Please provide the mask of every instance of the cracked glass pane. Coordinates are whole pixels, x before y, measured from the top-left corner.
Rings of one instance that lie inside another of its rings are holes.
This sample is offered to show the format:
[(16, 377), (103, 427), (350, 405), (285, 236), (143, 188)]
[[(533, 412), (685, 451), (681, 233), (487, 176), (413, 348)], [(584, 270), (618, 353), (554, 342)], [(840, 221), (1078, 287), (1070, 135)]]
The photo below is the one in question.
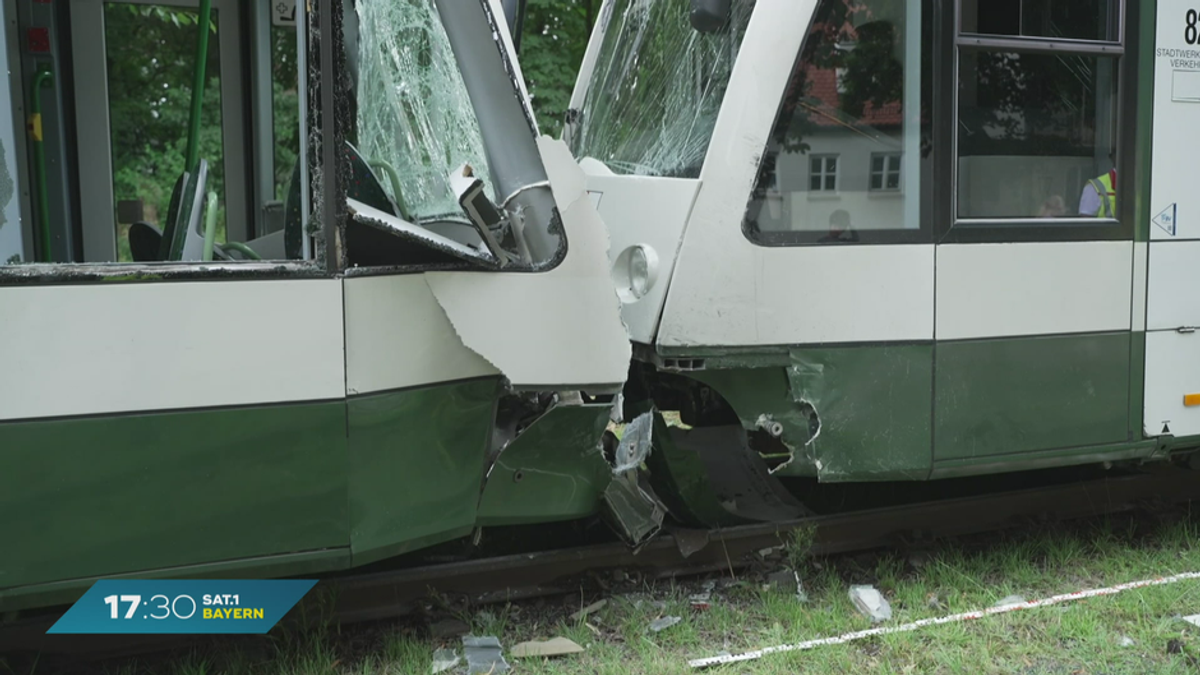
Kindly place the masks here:
[(753, 0), (734, 1), (729, 23), (711, 35), (694, 30), (689, 20), (691, 0), (616, 0), (607, 18), (608, 26), (582, 109), (582, 119), (573, 143), (576, 156), (600, 160), (616, 173), (659, 176), (698, 177), (729, 80), (754, 4)]
[[(432, 0), (358, 0), (356, 10), (358, 17), (357, 146), (361, 154), (371, 163), (385, 190), (394, 198), (409, 219), (423, 220), (446, 216), (461, 217), (461, 210), (449, 184), (447, 174), (465, 163), (470, 164), (493, 198), (479, 125), (438, 12)], [(392, 169), (397, 180), (391, 181)]]

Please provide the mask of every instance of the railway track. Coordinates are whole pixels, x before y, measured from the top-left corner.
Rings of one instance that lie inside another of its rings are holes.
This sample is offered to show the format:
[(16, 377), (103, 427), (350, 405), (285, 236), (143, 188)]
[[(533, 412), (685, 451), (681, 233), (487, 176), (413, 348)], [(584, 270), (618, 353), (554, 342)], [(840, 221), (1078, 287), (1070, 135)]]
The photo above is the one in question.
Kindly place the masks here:
[[(1164, 465), (1144, 472), (1050, 486), (862, 510), (777, 523), (742, 526), (712, 531), (676, 530), (656, 537), (635, 552), (618, 542), (493, 557), (324, 579), (317, 587), (326, 604), (320, 616), (344, 624), (392, 618), (414, 612), (434, 593), (462, 598), (475, 605), (578, 591), (581, 574), (615, 568), (642, 572), (654, 577), (679, 576), (741, 567), (749, 563), (752, 552), (781, 544), (786, 534), (797, 527), (816, 527), (812, 554), (825, 555), (922, 542), (1004, 529), (1033, 519), (1068, 520), (1200, 499), (1200, 473)], [(107, 658), (175, 648), (197, 642), (186, 636), (49, 636), (44, 633), (59, 615), (51, 614), (14, 622), (0, 629), (0, 654), (26, 652)]]

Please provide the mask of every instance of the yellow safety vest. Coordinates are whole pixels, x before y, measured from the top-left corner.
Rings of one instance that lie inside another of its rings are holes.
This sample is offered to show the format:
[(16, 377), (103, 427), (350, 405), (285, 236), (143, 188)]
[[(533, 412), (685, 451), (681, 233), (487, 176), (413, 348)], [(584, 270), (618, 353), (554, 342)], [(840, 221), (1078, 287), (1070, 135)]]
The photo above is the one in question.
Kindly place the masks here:
[(1116, 219), (1116, 196), (1113, 172), (1109, 172), (1097, 178), (1092, 179), (1088, 182), (1096, 192), (1102, 202), (1097, 212), (1096, 217), (1101, 218)]

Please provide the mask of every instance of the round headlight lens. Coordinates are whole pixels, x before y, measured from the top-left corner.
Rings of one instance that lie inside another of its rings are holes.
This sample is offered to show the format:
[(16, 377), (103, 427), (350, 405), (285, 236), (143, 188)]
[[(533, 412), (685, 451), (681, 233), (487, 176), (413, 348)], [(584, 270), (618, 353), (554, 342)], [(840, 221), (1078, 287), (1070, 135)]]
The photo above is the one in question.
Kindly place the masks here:
[(644, 250), (639, 246), (634, 248), (630, 251), (629, 264), (629, 274), (630, 290), (636, 298), (640, 298), (644, 296), (648, 290), (649, 284), (649, 264)]

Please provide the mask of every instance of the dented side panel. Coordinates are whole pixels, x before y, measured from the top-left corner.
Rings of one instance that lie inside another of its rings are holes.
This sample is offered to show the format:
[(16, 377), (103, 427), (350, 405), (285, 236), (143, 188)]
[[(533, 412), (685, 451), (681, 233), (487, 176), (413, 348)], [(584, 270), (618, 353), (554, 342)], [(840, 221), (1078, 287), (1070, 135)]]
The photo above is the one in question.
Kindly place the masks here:
[(597, 444), (608, 422), (610, 405), (555, 406), (531, 425), (503, 451), (490, 471), (480, 504), (477, 524), (483, 526), (508, 525), (556, 521), (589, 516), (598, 511), (600, 497), (612, 479), (611, 470)]
[(497, 367), (517, 389), (586, 389), (618, 391), (625, 381), (632, 352), (609, 271), (607, 230), (591, 201), (585, 196), (583, 174), (562, 142), (543, 137), (538, 141), (567, 235), (568, 248), (565, 260), (552, 270), (539, 273), (501, 272), (484, 274), (469, 272), (431, 272), (426, 275), (427, 282), (466, 346)]
[(499, 383), (496, 377), (349, 399), (348, 417), (350, 476), (351, 545), (354, 565), (360, 565), (468, 534), (474, 527)]
[(932, 345), (792, 349), (789, 366), (705, 371), (689, 374), (710, 386), (730, 403), (746, 429), (768, 431), (775, 422), (782, 428), (780, 439), (793, 456), (791, 461), (774, 471), (776, 476), (816, 476), (827, 482), (920, 479), (928, 478), (932, 463), (932, 436), (930, 431), (933, 393)]
[(927, 345), (792, 350), (788, 377), (793, 401), (811, 406), (818, 423), (817, 431), (806, 452), (814, 458), (819, 478), (824, 482), (867, 480), (910, 480), (927, 478), (931, 469), (932, 455), (931, 419), (933, 391), (933, 347)]

